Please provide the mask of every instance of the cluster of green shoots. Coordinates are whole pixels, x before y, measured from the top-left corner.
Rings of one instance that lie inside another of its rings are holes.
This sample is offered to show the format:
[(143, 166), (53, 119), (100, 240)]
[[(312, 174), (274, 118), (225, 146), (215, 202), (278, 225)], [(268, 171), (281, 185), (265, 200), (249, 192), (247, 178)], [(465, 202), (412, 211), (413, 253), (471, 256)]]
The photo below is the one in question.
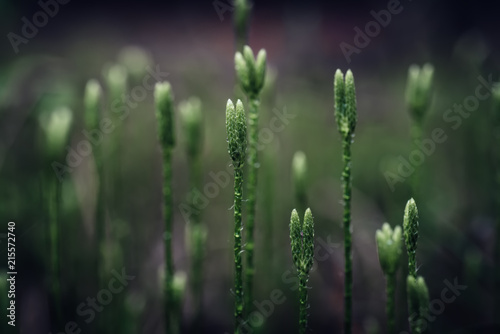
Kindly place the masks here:
[(248, 193), (247, 204), (247, 215), (245, 235), (246, 268), (245, 269), (245, 312), (250, 310), (252, 304), (253, 298), (254, 256), (254, 235), (255, 223), (257, 184), (257, 179), (259, 163), (258, 156), (258, 126), (260, 103), (260, 94), (264, 85), (266, 73), (266, 51), (261, 49), (255, 59), (252, 49), (248, 46), (244, 46), (243, 53), (235, 52), (235, 68), (239, 84), (247, 98), (249, 112), (248, 129), (248, 172), (247, 189)]
[(416, 276), (417, 267), (416, 262), (416, 254), (418, 238), (418, 228), (419, 222), (417, 206), (414, 200), (410, 199), (407, 203), (404, 211), (403, 224), (403, 234), (400, 226), (396, 226), (393, 231), (388, 223), (384, 223), (381, 230), (377, 230), (376, 235), (376, 239), (379, 259), (381, 267), (386, 277), (387, 283), (386, 291), (387, 293), (386, 308), (387, 318), (387, 333), (395, 333), (395, 304), (396, 274), (401, 260), (403, 237), (405, 242), (408, 258), (408, 276), (406, 281), (407, 287), (408, 306), (410, 327), (413, 334), (417, 334), (422, 333), (425, 329), (425, 322), (424, 317), (427, 315), (429, 302), (429, 293), (424, 279), (420, 276)]

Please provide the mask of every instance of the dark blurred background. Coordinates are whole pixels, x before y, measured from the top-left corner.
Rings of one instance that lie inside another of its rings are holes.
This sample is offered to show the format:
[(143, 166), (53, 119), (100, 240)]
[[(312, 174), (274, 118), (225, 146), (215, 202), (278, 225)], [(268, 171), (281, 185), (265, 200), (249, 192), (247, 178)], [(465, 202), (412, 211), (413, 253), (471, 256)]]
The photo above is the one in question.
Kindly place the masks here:
[[(354, 333), (385, 333), (385, 281), (376, 255), (375, 232), (385, 222), (401, 226), (405, 202), (414, 195), (420, 212), (419, 274), (426, 278), (431, 300), (439, 299), (448, 279), (468, 287), (429, 323), (429, 333), (499, 333), (499, 312), (494, 250), (500, 220), (495, 199), (499, 191), (496, 179), (497, 123), (491, 97), (481, 102), (456, 130), (442, 118), (447, 110), (475, 93), (479, 75), (499, 82), (500, 65), (498, 15), (500, 6), (494, 1), (402, 1), (402, 10), (348, 62), (339, 48), (342, 42), (354, 45), (355, 27), (363, 29), (373, 18), (370, 12), (387, 9), (388, 1), (253, 1), (248, 44), (255, 50), (266, 48), (269, 68), (275, 77), (263, 96), (260, 127), (267, 128), (275, 115), (291, 114), (283, 129), (263, 139), (257, 212), (256, 303), (269, 299), (273, 289), (282, 290), (286, 301), (274, 307), (255, 333), (295, 332), (298, 319), (298, 295), (293, 289), (288, 226), (294, 203), (290, 169), (293, 153), (301, 149), (307, 156), (309, 169), (308, 196), (315, 217), (317, 245), (331, 241), (327, 259), (317, 262), (310, 280), (310, 328), (313, 333), (341, 332), (343, 312), (343, 268), (341, 184), (341, 145), (333, 113), (333, 75), (337, 68), (353, 70), (357, 86), (358, 122), (353, 148)], [(110, 114), (110, 97), (102, 76), (107, 67), (122, 60), (124, 47), (140, 47), (154, 67), (158, 65), (172, 85), (176, 102), (198, 95), (204, 106), (203, 185), (213, 182), (212, 174), (230, 170), (224, 126), (226, 100), (235, 96), (234, 50), (235, 44), (231, 10), (219, 14), (213, 1), (72, 1), (60, 6), (56, 14), (15, 52), (8, 33), (21, 34), (24, 16), (30, 21), (41, 8), (37, 1), (0, 1), (0, 233), (7, 233), (7, 221), (16, 221), (18, 331), (31, 334), (64, 331), (52, 324), (48, 303), (50, 279), (47, 260), (46, 209), (40, 175), (49, 165), (42, 155), (40, 117), (48, 109), (64, 105), (72, 110), (73, 120), (68, 145), (74, 148), (84, 137), (83, 94), (86, 81), (96, 77), (105, 89), (104, 114)], [(92, 154), (63, 178), (61, 202), (61, 287), (64, 322), (75, 321), (83, 333), (97, 333), (99, 319), (113, 319), (125, 327), (119, 333), (159, 333), (163, 331), (162, 294), (158, 273), (163, 263), (164, 230), (161, 215), (161, 154), (157, 139), (152, 90), (132, 109), (128, 117), (115, 123), (119, 130), (119, 154), (113, 157), (112, 182), (121, 189), (105, 202), (112, 213), (114, 248), (102, 250), (118, 271), (122, 267), (135, 278), (121, 295), (87, 324), (77, 312), (78, 305), (99, 292), (93, 260), (99, 252), (95, 247), (96, 176)], [(202, 333), (230, 333), (233, 324), (232, 199), (232, 181), (207, 201), (202, 220), (209, 230), (205, 255)], [(433, 129), (443, 128), (448, 138), (420, 165), (420, 194), (413, 194), (410, 180), (397, 184), (392, 192), (383, 173), (396, 168), (399, 155), (407, 159), (413, 148), (410, 135), (411, 120), (404, 99), (408, 65), (429, 62), (435, 66), (433, 101), (425, 122), (424, 137), (429, 137)], [(186, 222), (180, 209), (190, 189), (184, 136), (177, 117), (177, 145), (174, 151), (174, 254), (176, 270), (190, 274), (190, 261), (185, 240)], [(398, 275), (397, 302), (397, 332), (408, 331), (405, 285), (406, 265), (402, 265)], [(183, 299), (182, 330), (190, 333), (195, 312), (189, 287)], [(0, 239), (0, 271), (6, 267), (6, 239)], [(122, 316), (114, 316), (117, 302), (127, 306)], [(103, 146), (112, 140), (105, 136)]]

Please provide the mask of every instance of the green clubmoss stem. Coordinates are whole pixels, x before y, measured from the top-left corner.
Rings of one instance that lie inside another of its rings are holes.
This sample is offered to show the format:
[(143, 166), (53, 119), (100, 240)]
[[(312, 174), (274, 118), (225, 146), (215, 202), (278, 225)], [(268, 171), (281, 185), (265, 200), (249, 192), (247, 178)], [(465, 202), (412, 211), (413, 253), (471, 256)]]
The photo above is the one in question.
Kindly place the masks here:
[(243, 167), (246, 159), (247, 137), (247, 129), (245, 113), (242, 102), (238, 100), (235, 107), (231, 100), (228, 100), (226, 107), (226, 127), (228, 146), (228, 152), (232, 160), (234, 169), (234, 254), (235, 268), (234, 285), (235, 305), (234, 312), (235, 322), (234, 333), (239, 333), (238, 329), (243, 320), (244, 305), (243, 280), (242, 251), (242, 204), (243, 182)]

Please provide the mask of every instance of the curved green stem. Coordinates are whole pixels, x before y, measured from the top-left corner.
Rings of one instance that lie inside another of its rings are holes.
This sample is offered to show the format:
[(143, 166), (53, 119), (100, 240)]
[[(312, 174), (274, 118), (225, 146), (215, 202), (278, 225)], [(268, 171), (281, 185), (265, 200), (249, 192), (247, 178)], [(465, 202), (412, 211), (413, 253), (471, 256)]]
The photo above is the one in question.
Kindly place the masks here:
[(344, 211), (343, 216), (344, 241), (345, 271), (345, 278), (344, 282), (345, 286), (344, 293), (344, 334), (351, 334), (352, 320), (352, 252), (351, 229), (351, 210), (350, 212), (351, 204), (351, 153), (350, 142), (351, 138), (348, 137), (343, 140), (343, 170), (342, 174)]
[(243, 311), (244, 307), (243, 302), (242, 259), (241, 255), (242, 251), (241, 238), (242, 240), (242, 199), (243, 173), (241, 167), (235, 165), (234, 192), (234, 219), (235, 223), (234, 230), (234, 249), (235, 271), (235, 309), (234, 313), (235, 319), (235, 333), (238, 333), (238, 327), (243, 321)]
[(248, 166), (249, 164), (247, 189), (248, 193), (247, 210), (246, 237), (246, 247), (245, 245), (246, 257), (245, 286), (245, 308), (246, 312), (250, 312), (253, 295), (253, 279), (255, 270), (253, 262), (254, 254), (254, 230), (255, 222), (256, 200), (258, 166), (258, 114), (260, 103), (259, 98), (250, 98), (249, 105), (249, 131)]
[(164, 237), (165, 241), (165, 280), (164, 284), (165, 294), (165, 327), (167, 333), (173, 333), (172, 318), (173, 298), (172, 283), (174, 274), (172, 250), (172, 169), (172, 150), (168, 147), (163, 147), (163, 206), (165, 229), (165, 233)]

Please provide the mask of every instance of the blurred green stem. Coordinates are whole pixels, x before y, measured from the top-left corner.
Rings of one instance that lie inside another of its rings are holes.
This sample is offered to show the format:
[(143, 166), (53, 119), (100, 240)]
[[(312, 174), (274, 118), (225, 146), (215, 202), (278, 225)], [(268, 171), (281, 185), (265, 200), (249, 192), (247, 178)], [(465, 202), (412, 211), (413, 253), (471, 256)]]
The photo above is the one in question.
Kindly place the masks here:
[(242, 51), (244, 46), (247, 42), (250, 12), (250, 6), (247, 0), (235, 0), (234, 3), (234, 18), (233, 16), (235, 33), (236, 43), (236, 51)]
[(395, 298), (396, 278), (396, 274), (390, 274), (386, 275), (387, 284), (386, 291), (386, 298), (387, 298), (386, 302), (387, 324), (387, 334), (395, 334)]
[(249, 144), (248, 153), (249, 159), (247, 191), (248, 191), (247, 212), (246, 239), (246, 244), (245, 249), (246, 253), (245, 288), (245, 311), (249, 313), (252, 306), (253, 294), (254, 261), (254, 232), (256, 205), (257, 178), (259, 165), (258, 160), (258, 119), (259, 119), (258, 115), (260, 103), (259, 99), (255, 97), (250, 97), (249, 102)]
[(60, 266), (59, 262), (60, 244), (59, 208), (61, 187), (61, 183), (57, 180), (47, 171), (46, 182), (47, 198), (49, 226), (48, 232), (49, 236), (50, 262), (50, 280), (51, 284), (50, 289), (52, 296), (52, 301), (55, 323), (58, 329), (62, 324), (62, 312), (61, 305), (60, 282)]

